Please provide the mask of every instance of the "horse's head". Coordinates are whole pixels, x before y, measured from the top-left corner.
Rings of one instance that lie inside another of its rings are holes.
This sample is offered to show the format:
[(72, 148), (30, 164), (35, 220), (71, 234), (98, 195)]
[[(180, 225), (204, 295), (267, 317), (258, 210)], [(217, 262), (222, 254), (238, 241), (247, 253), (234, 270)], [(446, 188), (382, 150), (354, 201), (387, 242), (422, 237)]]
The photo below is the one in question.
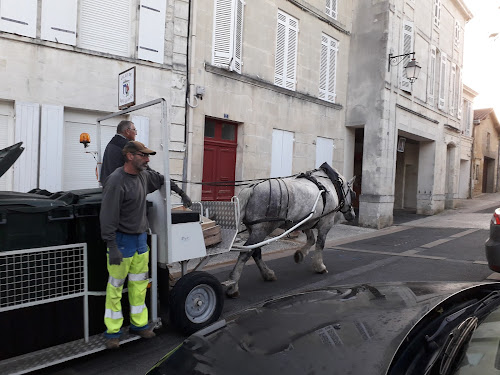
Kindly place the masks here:
[(352, 204), (356, 197), (356, 193), (353, 189), (353, 184), (355, 180), (355, 175), (352, 179), (347, 182), (343, 181), (343, 185), (344, 205), (340, 210), (344, 216), (347, 221), (353, 221), (356, 216)]

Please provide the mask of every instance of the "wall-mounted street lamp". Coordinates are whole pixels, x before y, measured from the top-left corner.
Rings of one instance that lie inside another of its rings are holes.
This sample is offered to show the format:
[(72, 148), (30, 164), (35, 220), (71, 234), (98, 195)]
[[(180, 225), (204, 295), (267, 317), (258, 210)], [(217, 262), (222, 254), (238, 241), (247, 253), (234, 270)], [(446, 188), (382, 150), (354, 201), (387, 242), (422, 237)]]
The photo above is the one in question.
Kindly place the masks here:
[(405, 57), (412, 55), (412, 58), (407, 64), (404, 68), (406, 72), (406, 78), (412, 83), (417, 79), (421, 68), (416, 61), (414, 57), (415, 52), (394, 56), (391, 54), (389, 54), (388, 69), (390, 73), (390, 67), (398, 65), (403, 61)]

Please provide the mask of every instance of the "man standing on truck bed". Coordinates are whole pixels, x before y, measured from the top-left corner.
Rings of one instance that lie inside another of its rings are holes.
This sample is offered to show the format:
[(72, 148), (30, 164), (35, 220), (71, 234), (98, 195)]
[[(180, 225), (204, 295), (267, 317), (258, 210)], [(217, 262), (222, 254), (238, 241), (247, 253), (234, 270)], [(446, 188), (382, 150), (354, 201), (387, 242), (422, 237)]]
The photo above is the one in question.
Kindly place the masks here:
[[(106, 147), (103, 157), (100, 179), (101, 185), (104, 186), (107, 178), (115, 169), (124, 165), (125, 160), (122, 151), (123, 148), (128, 141), (135, 141), (137, 130), (133, 122), (126, 120), (122, 120), (117, 127), (117, 132)], [(189, 208), (192, 204), (191, 200), (188, 195), (171, 180), (170, 183), (170, 189), (176, 193), (181, 197), (183, 205)]]
[(116, 133), (106, 147), (104, 152), (100, 178), (101, 183), (104, 187), (104, 183), (108, 176), (117, 168), (123, 166), (124, 162), (124, 157), (122, 153), (122, 149), (128, 141), (134, 141), (137, 133), (134, 123), (132, 121), (124, 120), (118, 124)]
[(156, 335), (148, 324), (148, 310), (145, 304), (146, 292), (149, 280), (148, 276), (149, 250), (147, 243), (147, 231), (149, 226), (146, 214), (146, 195), (160, 188), (164, 181), (164, 176), (155, 171), (148, 168), (149, 157), (157, 153), (138, 141), (129, 141), (122, 150), (125, 161), (123, 166), (116, 169), (108, 178), (104, 187), (100, 215), (101, 235), (108, 248), (108, 266), (109, 277), (106, 291), (105, 314), (104, 321), (107, 328), (105, 333), (107, 349), (118, 348), (120, 344), (119, 339), (123, 322), (121, 303), (122, 292), (125, 281), (128, 275), (128, 289), (130, 308), (130, 332), (145, 338), (151, 338)]

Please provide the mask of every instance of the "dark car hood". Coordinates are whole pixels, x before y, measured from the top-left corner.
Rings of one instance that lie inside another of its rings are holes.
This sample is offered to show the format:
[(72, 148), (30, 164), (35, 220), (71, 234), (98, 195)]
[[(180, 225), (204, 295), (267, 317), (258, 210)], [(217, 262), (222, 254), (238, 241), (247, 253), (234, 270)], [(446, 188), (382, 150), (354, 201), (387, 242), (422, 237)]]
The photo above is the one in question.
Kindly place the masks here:
[(0, 150), (0, 178), (10, 168), (19, 157), (24, 150), (21, 146), (22, 142), (17, 143), (4, 149)]
[(149, 373), (154, 374), (275, 374), (283, 373), (290, 374), (384, 374), (400, 344), (416, 323), (430, 311), (443, 309), (443, 303), (448, 298), (462, 301), (461, 294), (470, 294), (481, 288), (492, 284), (479, 285), (470, 283), (414, 283), (367, 284), (343, 287), (330, 287), (308, 292), (300, 293), (272, 300), (229, 317), (225, 327), (205, 336), (195, 334), (186, 340), (178, 350), (163, 360), (163, 364)]

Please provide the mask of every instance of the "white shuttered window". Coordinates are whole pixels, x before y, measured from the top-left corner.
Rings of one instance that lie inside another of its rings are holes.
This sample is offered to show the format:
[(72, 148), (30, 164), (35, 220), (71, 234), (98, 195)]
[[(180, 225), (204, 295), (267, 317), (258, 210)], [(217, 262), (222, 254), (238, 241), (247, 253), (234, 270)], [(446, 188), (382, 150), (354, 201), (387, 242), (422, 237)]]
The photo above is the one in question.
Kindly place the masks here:
[[(401, 50), (403, 51), (402, 54), (408, 54), (414, 52), (414, 26), (413, 22), (405, 20), (403, 22), (403, 33)], [(409, 62), (411, 55), (404, 57), (403, 61), (399, 64), (400, 82), (400, 89), (410, 92), (412, 91), (412, 85), (410, 81), (406, 76), (406, 71), (404, 68)]]
[(335, 19), (337, 19), (337, 0), (326, 0), (326, 14), (331, 17)]
[(435, 46), (431, 46), (431, 50), (429, 63), (428, 84), (428, 100), (429, 104), (434, 105), (435, 93), (436, 71), (436, 48)]
[(80, 8), (79, 47), (101, 52), (124, 56), (130, 56), (130, 48), (129, 44), (131, 27), (130, 4), (130, 0), (80, 0)]
[(39, 188), (54, 192), (62, 191), (63, 159), (64, 131), (64, 106), (42, 105), (41, 114), (41, 132), (40, 153), (40, 179)]
[(322, 34), (321, 44), (320, 67), (319, 97), (319, 98), (330, 102), (335, 102), (336, 68), (338, 49), (338, 41), (325, 34)]
[(457, 92), (457, 82), (456, 65), (452, 64), (451, 68), (450, 83), (450, 102), (449, 113), (452, 115), (456, 114), (455, 113), (456, 104), (457, 96), (456, 98)]
[(316, 137), (316, 159), (315, 168), (319, 168), (325, 161), (331, 166), (333, 161), (333, 157), (334, 143), (333, 139), (326, 138), (320, 137)]
[(298, 20), (281, 11), (278, 11), (277, 34), (277, 41), (275, 65), (275, 85), (295, 91), (296, 87), (296, 71), (297, 55), (298, 33)]
[(441, 56), (440, 61), (439, 92), (439, 97), (438, 108), (442, 110), (444, 110), (446, 102), (446, 78), (445, 78), (447, 74), (447, 57), (445, 53), (441, 53), (440, 56)]
[(438, 26), (439, 28), (440, 24), (440, 16), (441, 4), (441, 0), (434, 0), (434, 11), (433, 15), (434, 25)]
[(289, 176), (292, 174), (292, 161), (293, 149), (294, 133), (287, 131), (277, 129), (273, 129), (272, 140), (271, 172), (270, 178)]
[(40, 111), (39, 104), (31, 103), (16, 102), (15, 107), (15, 143), (23, 142), (24, 151), (14, 165), (14, 191), (23, 192), (27, 192), (37, 187), (39, 143), (39, 135)]
[(462, 93), (463, 93), (462, 75), (462, 71), (460, 68), (456, 68), (458, 69), (457, 78), (458, 76), (458, 85), (457, 92), (458, 90), (457, 97), (458, 97), (457, 102), (457, 118), (461, 120), (462, 115), (463, 99)]
[(136, 139), (138, 141), (149, 147), (149, 119), (148, 117), (140, 116), (132, 116), (131, 120), (134, 124), (137, 130)]
[(454, 39), (454, 43), (457, 48), (460, 44), (460, 42), (461, 36), (460, 38), (461, 30), (460, 23), (457, 21), (455, 21)]
[(243, 31), (244, 9), (245, 2), (242, 0), (216, 0), (214, 4), (214, 22), (212, 64), (216, 66), (241, 73), (242, 65), (242, 45)]
[(37, 6), (37, 0), (0, 0), (0, 31), (36, 38)]
[(164, 47), (166, 3), (166, 0), (140, 0), (140, 7), (139, 35), (138, 42), (138, 59), (147, 60), (162, 64), (164, 61)]
[(41, 39), (71, 45), (76, 45), (76, 39), (77, 7), (77, 0), (43, 0), (42, 3), (41, 26)]

